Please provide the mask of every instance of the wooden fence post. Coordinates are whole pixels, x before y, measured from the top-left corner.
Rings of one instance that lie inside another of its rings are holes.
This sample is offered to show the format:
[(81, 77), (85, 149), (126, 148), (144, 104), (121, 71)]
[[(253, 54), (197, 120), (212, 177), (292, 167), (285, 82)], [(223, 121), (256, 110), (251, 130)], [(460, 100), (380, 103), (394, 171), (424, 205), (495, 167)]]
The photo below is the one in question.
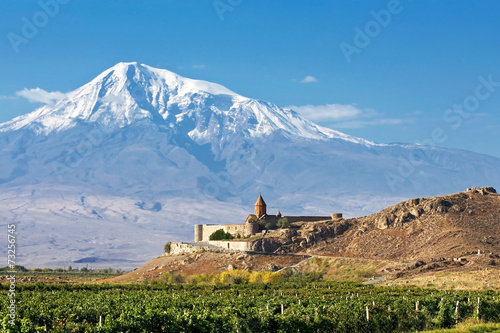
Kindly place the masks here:
[(477, 307), (476, 311), (477, 319), (479, 319), (480, 311), (480, 299), (478, 296), (477, 303)]

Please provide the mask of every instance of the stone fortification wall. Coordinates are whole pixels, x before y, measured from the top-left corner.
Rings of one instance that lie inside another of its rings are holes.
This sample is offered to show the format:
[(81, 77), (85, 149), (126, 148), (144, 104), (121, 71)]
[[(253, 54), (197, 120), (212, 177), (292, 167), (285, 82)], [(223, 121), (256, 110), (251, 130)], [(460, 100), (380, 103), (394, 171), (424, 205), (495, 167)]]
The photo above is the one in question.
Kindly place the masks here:
[(195, 242), (199, 242), (203, 241), (203, 225), (195, 225), (194, 228), (194, 233), (195, 235), (194, 240)]
[(269, 216), (269, 215), (264, 218), (263, 219), (269, 224), (271, 228), (276, 228), (279, 220), (282, 218), (286, 218), (287, 219), (289, 223), (300, 222), (312, 222), (327, 221), (334, 220), (342, 218), (342, 214), (333, 214), (330, 216), (284, 216), (280, 217), (274, 216)]
[(224, 232), (229, 233), (235, 237), (239, 234), (243, 237), (248, 234), (246, 234), (247, 229), (245, 224), (228, 224), (226, 225), (195, 225), (195, 242), (208, 242), (211, 234), (216, 231), (220, 229), (224, 229)]
[(250, 236), (254, 235), (259, 232), (259, 224), (255, 222), (251, 222), (249, 223), (245, 223), (245, 232), (244, 236)]
[(332, 216), (283, 216), (287, 218), (289, 223), (298, 222), (315, 222), (319, 221), (332, 220)]
[(233, 252), (243, 252), (252, 250), (252, 245), (254, 241), (247, 242), (245, 241), (210, 241), (203, 244), (192, 244), (180, 242), (175, 242), (171, 243), (170, 253), (166, 253), (163, 255), (176, 255), (184, 253), (192, 253), (204, 250), (209, 251), (214, 249), (219, 250)]
[(245, 236), (245, 230), (246, 232), (245, 224), (231, 224), (229, 225), (224, 225), (224, 228), (225, 232), (229, 232), (232, 235), (236, 237), (239, 233), (241, 237)]
[(178, 242), (172, 242), (171, 245), (170, 252), (167, 254), (173, 254), (171, 255), (186, 253), (191, 253), (202, 250), (204, 246), (199, 246), (186, 243)]
[(209, 241), (209, 244), (215, 246), (222, 248), (220, 249), (235, 251), (251, 251), (253, 242), (241, 241)]

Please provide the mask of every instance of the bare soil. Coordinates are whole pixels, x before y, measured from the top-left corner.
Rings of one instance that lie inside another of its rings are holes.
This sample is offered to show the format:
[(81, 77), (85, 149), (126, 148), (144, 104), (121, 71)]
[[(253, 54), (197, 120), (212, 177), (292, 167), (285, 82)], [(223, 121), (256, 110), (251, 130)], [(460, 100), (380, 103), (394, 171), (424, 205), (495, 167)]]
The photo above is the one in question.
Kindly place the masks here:
[(288, 255), (258, 254), (244, 254), (206, 251), (198, 253), (161, 256), (148, 262), (134, 271), (121, 276), (106, 280), (112, 282), (127, 282), (140, 281), (146, 279), (158, 279), (163, 272), (181, 273), (186, 276), (196, 274), (208, 274), (219, 273), (231, 269), (242, 269), (255, 272), (266, 271), (274, 271), (294, 265), (309, 257), (306, 255), (286, 254)]

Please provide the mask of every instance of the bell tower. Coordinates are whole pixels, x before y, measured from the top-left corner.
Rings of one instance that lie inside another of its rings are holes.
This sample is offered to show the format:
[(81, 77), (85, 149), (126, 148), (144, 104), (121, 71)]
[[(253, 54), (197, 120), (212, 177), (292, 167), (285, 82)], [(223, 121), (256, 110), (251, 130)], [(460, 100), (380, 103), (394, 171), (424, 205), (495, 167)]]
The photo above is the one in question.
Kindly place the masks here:
[(263, 199), (261, 195), (259, 195), (259, 197), (256, 203), (255, 204), (255, 215), (259, 218), (262, 216), (266, 215), (266, 204)]

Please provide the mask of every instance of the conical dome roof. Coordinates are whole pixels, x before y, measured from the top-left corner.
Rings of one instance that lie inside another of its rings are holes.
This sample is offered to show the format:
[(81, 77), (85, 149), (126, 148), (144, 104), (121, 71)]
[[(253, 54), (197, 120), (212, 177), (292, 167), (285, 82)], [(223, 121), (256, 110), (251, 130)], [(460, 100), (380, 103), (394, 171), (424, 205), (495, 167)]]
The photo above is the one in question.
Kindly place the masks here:
[(255, 205), (256, 206), (266, 206), (266, 204), (261, 195), (259, 195), (259, 197), (256, 202)]

